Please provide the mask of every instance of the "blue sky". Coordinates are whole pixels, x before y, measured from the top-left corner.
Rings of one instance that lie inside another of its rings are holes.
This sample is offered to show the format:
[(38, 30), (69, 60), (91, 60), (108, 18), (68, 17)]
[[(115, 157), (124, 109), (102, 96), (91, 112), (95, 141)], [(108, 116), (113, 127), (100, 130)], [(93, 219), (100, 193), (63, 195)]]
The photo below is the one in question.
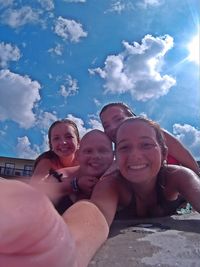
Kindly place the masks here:
[(47, 129), (53, 121), (66, 117), (75, 120), (82, 135), (89, 130), (95, 128), (101, 128), (98, 115), (102, 107), (109, 102), (122, 101), (130, 105), (136, 114), (143, 114), (160, 123), (162, 127), (174, 134), (192, 153), (196, 159), (200, 161), (200, 91), (199, 68), (199, 16), (200, 8), (198, 0), (80, 0), (18, 0), (0, 0), (0, 156), (34, 158), (42, 152), (48, 149), (47, 136)]

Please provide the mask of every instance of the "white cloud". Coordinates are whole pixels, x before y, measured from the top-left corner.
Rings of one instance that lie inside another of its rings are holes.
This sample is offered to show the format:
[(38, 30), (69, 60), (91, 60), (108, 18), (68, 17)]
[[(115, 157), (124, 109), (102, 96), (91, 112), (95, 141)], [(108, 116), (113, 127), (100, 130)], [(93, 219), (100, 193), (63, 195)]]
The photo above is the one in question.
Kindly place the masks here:
[(96, 106), (100, 106), (101, 104), (99, 100), (95, 98), (93, 100)]
[(162, 76), (160, 72), (163, 64), (164, 57), (168, 50), (173, 47), (173, 39), (171, 36), (167, 35), (159, 37), (154, 37), (150, 35), (146, 35), (142, 40), (141, 44), (134, 42), (130, 44), (124, 41), (123, 43), (125, 50), (121, 53), (117, 55), (109, 55), (106, 59), (104, 68), (89, 69), (90, 74), (99, 74), (101, 78), (105, 80), (104, 89), (105, 87), (105, 93), (121, 94), (127, 92), (131, 94), (134, 99), (141, 101), (146, 101), (150, 99), (155, 99), (167, 94), (171, 88), (177, 83), (174, 78), (166, 74)]
[(65, 81), (65, 84), (60, 86), (60, 88), (59, 92), (63, 97), (67, 98), (69, 96), (75, 95), (78, 91), (79, 88), (77, 84), (78, 83), (76, 79), (74, 79), (69, 75), (68, 75)]
[(22, 76), (18, 74), (11, 72), (8, 70), (1, 70), (0, 73), (0, 120), (4, 121), (5, 120), (12, 120), (18, 123), (22, 128), (28, 128), (34, 125), (35, 121), (35, 115), (33, 111), (34, 106), (36, 102), (40, 100), (40, 97), (39, 93), (40, 85), (37, 81), (33, 81), (27, 76)]
[(173, 132), (176, 137), (187, 147), (196, 159), (196, 160), (200, 160), (200, 131), (194, 127), (190, 125), (186, 124), (182, 125), (178, 124), (174, 124), (173, 127)]
[(56, 114), (48, 112), (41, 112), (41, 114), (39, 115), (36, 123), (39, 128), (45, 130), (47, 133), (49, 128), (52, 123), (59, 119), (56, 115)]
[(17, 46), (14, 46), (8, 43), (6, 44), (3, 42), (1, 42), (0, 45), (0, 67), (4, 68), (7, 67), (9, 61), (18, 61), (20, 59), (21, 55), (20, 56), (20, 51)]
[(87, 32), (84, 31), (81, 24), (73, 20), (70, 20), (60, 17), (59, 16), (55, 24), (55, 33), (59, 36), (63, 38), (64, 40), (68, 40), (76, 43), (80, 41), (80, 38), (85, 37), (87, 36)]
[(98, 129), (103, 130), (101, 123), (98, 120), (94, 119), (89, 119), (89, 125), (92, 126), (87, 128), (84, 124), (84, 121), (80, 118), (78, 118), (72, 115), (73, 114), (68, 114), (67, 119), (69, 119), (75, 122), (77, 126), (79, 131), (80, 137), (82, 137), (89, 131), (93, 129)]
[(16, 152), (18, 157), (23, 158), (34, 159), (40, 154), (39, 147), (36, 145), (35, 144), (32, 148), (31, 145), (31, 144), (27, 136), (23, 136), (25, 137), (18, 137), (18, 142), (16, 146)]
[(40, 12), (37, 10), (33, 10), (31, 7), (27, 6), (23, 6), (22, 8), (18, 9), (12, 9), (10, 8), (6, 10), (5, 11), (1, 16), (1, 22), (13, 28), (17, 28), (22, 26), (26, 24), (34, 24), (39, 22), (40, 21), (39, 16), (40, 16)]
[(0, 0), (0, 9), (2, 9), (6, 7), (11, 6), (13, 4), (13, 0)]
[(64, 0), (64, 2), (75, 3), (79, 3), (80, 2), (81, 3), (85, 3), (87, 1), (85, 0)]
[(78, 118), (72, 115), (73, 114), (68, 114), (68, 116), (66, 118), (71, 120), (75, 122), (78, 128), (80, 136), (81, 137), (90, 129), (87, 129), (84, 125), (84, 121), (80, 118)]
[(121, 13), (125, 8), (126, 7), (124, 3), (122, 1), (118, 1), (116, 2), (111, 4), (111, 8), (107, 11)]
[(63, 51), (64, 47), (60, 44), (58, 44), (54, 47), (56, 48), (50, 48), (48, 51), (48, 52), (53, 53), (54, 53), (59, 56), (62, 56)]
[(161, 5), (163, 2), (163, 0), (142, 0), (144, 1), (140, 1), (139, 0), (138, 5), (144, 8), (148, 8), (146, 7), (150, 6), (154, 7), (155, 5), (155, 7)]
[(98, 129), (104, 131), (104, 130), (102, 126), (101, 122), (95, 119), (91, 119), (89, 120), (89, 124), (90, 124), (92, 129)]
[(48, 11), (55, 9), (54, 8), (54, 1), (52, 0), (39, 0), (37, 1), (41, 4), (42, 8), (43, 8)]
[(115, 1), (110, 4), (110, 8), (109, 9), (105, 11), (105, 13), (112, 12), (114, 12), (120, 14), (124, 11), (129, 10), (135, 9), (134, 8), (133, 3), (130, 1), (119, 0)]

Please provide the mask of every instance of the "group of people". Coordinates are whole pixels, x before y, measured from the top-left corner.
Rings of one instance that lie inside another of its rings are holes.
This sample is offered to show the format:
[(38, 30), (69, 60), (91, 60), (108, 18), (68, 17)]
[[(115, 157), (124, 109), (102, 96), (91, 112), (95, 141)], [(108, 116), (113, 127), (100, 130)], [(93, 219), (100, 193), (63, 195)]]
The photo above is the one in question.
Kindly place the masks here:
[[(34, 172), (29, 185), (15, 181), (1, 181), (0, 206), (1, 215), (0, 226), (1, 237), (0, 244), (0, 262), (5, 266), (39, 266), (56, 266), (60, 267), (73, 266), (85, 267), (108, 236), (109, 228), (115, 217), (124, 218), (162, 216), (174, 214), (179, 206), (188, 201), (196, 211), (200, 212), (200, 189), (199, 168), (197, 163), (189, 151), (173, 136), (162, 128), (155, 122), (146, 118), (137, 116), (123, 103), (110, 103), (101, 109), (100, 116), (104, 131), (93, 130), (84, 135), (80, 141), (77, 125), (69, 120), (57, 121), (49, 128), (49, 144), (50, 150), (39, 157), (36, 161)], [(15, 225), (11, 224), (14, 217)], [(9, 231), (14, 234), (6, 235)], [(114, 152), (112, 143), (114, 143)], [(22, 211), (24, 215), (22, 220)]]

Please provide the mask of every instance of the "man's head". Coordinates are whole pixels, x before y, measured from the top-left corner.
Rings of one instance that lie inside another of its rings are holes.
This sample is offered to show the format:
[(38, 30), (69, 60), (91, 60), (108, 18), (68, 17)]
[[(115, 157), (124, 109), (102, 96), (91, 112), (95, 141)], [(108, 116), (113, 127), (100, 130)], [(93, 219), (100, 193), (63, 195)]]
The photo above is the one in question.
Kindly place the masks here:
[(112, 143), (105, 133), (99, 130), (95, 129), (85, 134), (81, 140), (80, 144), (80, 148), (77, 153), (79, 163), (82, 174), (94, 176), (98, 178), (102, 176), (107, 169), (109, 168), (112, 163), (113, 159), (113, 154)]

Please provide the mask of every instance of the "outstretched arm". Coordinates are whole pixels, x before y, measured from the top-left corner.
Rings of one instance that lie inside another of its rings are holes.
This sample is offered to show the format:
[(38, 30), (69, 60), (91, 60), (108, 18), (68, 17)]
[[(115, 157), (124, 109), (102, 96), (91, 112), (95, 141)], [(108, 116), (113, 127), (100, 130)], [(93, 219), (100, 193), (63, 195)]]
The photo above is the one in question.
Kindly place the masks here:
[(86, 267), (94, 255), (100, 247), (106, 240), (108, 236), (109, 230), (108, 224), (104, 216), (100, 210), (97, 206), (90, 202), (85, 200), (81, 200), (73, 205), (63, 214), (63, 218), (67, 225), (74, 239), (76, 246), (76, 252), (77, 262), (79, 267)]
[(175, 191), (182, 195), (193, 207), (196, 211), (200, 212), (200, 180), (198, 176), (191, 170), (187, 168), (180, 166), (173, 170), (171, 166), (172, 170), (168, 172), (169, 176), (167, 182), (168, 191), (170, 188), (172, 188), (172, 191)]
[(196, 161), (188, 149), (185, 147), (183, 145), (177, 138), (165, 130), (163, 130), (164, 135), (166, 140), (166, 142), (168, 149), (168, 153), (172, 156), (177, 160), (179, 161), (181, 165), (191, 169), (192, 170), (197, 174), (199, 175), (199, 171), (200, 171), (199, 167)]
[(31, 178), (32, 181), (39, 181), (46, 176), (48, 176), (49, 172), (49, 171), (52, 167), (52, 163), (51, 163), (50, 159), (47, 159), (45, 158), (40, 160), (35, 168)]
[(120, 196), (119, 183), (115, 180), (118, 179), (114, 176), (109, 176), (111, 177), (106, 177), (102, 180), (98, 182), (94, 189), (92, 193), (91, 200), (95, 205), (97, 205), (105, 217), (107, 222), (109, 226), (112, 224), (117, 208), (119, 202)]
[(88, 201), (80, 201), (73, 205), (70, 209), (66, 211), (62, 217), (58, 214), (49, 200), (45, 195), (25, 183), (14, 181), (0, 180), (0, 260), (1, 266), (5, 266), (14, 267), (18, 266), (23, 267), (69, 267), (86, 267), (92, 257), (96, 251), (107, 238), (109, 229), (106, 220), (98, 208), (93, 204)]
[(74, 241), (68, 228), (62, 218), (57, 212), (47, 197), (25, 183), (14, 181), (0, 180), (0, 264), (2, 266), (14, 267), (18, 266), (23, 267), (66, 267), (68, 266), (77, 267), (76, 258), (76, 249)]

